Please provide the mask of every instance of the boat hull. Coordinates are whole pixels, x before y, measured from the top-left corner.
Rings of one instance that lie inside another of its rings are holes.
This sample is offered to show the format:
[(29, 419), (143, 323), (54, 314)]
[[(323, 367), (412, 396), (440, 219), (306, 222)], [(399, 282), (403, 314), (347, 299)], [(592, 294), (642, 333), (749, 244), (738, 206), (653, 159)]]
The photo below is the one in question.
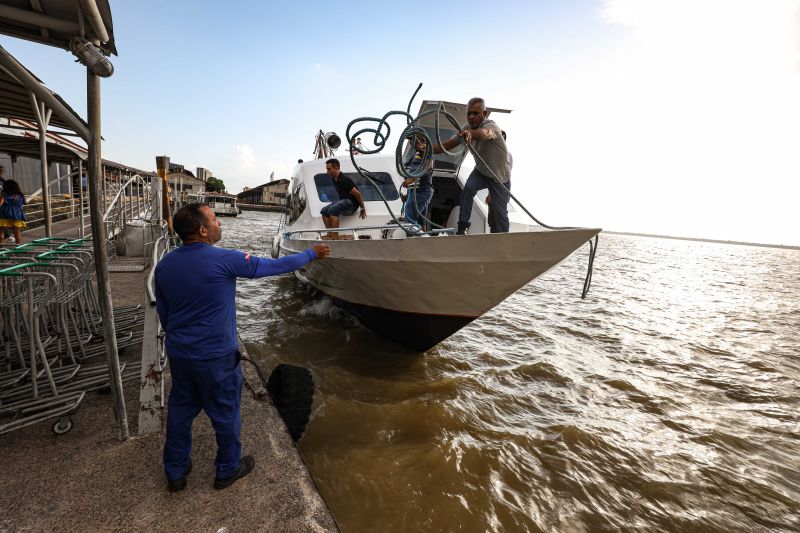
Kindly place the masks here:
[(550, 231), (378, 240), (329, 241), (284, 238), (281, 244), (281, 254), (298, 253), (321, 241), (331, 246), (331, 256), (325, 260), (312, 262), (298, 272), (298, 276), (326, 294), (337, 304), (350, 311), (368, 327), (385, 337), (415, 350), (424, 351), (437, 344), (492, 308), (523, 286), (556, 265), (600, 231), (595, 228)]
[(413, 313), (387, 309), (349, 302), (335, 297), (331, 299), (335, 304), (351, 313), (368, 328), (385, 338), (416, 352), (425, 352), (438, 344), (477, 318), (478, 317), (445, 316)]

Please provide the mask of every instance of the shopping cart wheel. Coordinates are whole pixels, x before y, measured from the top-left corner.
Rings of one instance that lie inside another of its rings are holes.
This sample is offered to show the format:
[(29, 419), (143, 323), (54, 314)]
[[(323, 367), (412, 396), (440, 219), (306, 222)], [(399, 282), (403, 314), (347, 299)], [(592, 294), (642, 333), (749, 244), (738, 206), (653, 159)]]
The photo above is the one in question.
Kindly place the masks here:
[(73, 423), (71, 419), (67, 417), (63, 417), (58, 419), (52, 426), (52, 430), (55, 434), (60, 435), (68, 433), (72, 429)]

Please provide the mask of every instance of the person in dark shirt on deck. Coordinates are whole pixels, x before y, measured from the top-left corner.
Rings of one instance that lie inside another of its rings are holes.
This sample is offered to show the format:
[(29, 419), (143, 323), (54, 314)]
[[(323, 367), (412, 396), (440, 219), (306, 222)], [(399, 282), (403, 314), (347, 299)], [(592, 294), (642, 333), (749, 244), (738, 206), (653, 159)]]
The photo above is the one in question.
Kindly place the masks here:
[[(339, 228), (339, 217), (351, 215), (355, 213), (356, 209), (360, 206), (360, 212), (359, 216), (362, 220), (366, 218), (366, 210), (361, 193), (355, 185), (352, 180), (343, 174), (340, 169), (340, 162), (336, 159), (330, 159), (326, 161), (326, 173), (332, 177), (334, 185), (339, 196), (339, 200), (333, 202), (323, 207), (321, 211), (324, 224), (326, 228)], [(337, 240), (338, 236), (335, 232), (329, 232), (325, 238)]]
[(163, 462), (170, 492), (182, 490), (191, 467), (192, 422), (202, 409), (211, 419), (217, 442), (215, 490), (225, 488), (251, 472), (256, 462), (252, 456), (241, 457), (240, 428), (240, 403), (243, 379), (240, 363), (235, 309), (236, 277), (257, 278), (291, 272), (314, 260), (326, 257), (330, 252), (328, 245), (317, 245), (302, 252), (277, 259), (261, 258), (243, 252), (214, 247), (221, 237), (221, 227), (213, 211), (206, 205), (192, 203), (180, 209), (174, 216), (173, 226), (184, 244), (165, 256), (155, 269), (155, 287), (157, 311), (166, 336), (165, 344), (171, 370), (172, 384), (168, 402), (166, 438), (163, 455)]

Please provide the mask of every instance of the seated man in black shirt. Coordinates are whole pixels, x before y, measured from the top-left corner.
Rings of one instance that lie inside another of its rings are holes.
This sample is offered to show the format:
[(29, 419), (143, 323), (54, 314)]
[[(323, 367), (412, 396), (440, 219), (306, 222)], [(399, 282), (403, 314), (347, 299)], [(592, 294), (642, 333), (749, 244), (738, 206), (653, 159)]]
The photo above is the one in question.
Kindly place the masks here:
[[(361, 209), (359, 216), (362, 220), (366, 218), (366, 211), (362, 196), (360, 192), (351, 179), (344, 175), (340, 169), (340, 162), (336, 159), (330, 159), (326, 161), (326, 173), (332, 177), (339, 199), (325, 206), (321, 211), (324, 223), (326, 228), (339, 228), (339, 216), (353, 215), (359, 205)], [(326, 238), (333, 239), (338, 239), (337, 234), (333, 232), (329, 232)]]

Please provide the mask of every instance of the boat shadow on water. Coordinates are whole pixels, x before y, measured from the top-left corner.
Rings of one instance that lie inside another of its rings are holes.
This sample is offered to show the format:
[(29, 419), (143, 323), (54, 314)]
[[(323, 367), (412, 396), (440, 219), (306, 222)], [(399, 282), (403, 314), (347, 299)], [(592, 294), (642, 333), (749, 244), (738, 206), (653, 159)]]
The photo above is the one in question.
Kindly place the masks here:
[(420, 364), (424, 354), (412, 350), (381, 337), (361, 324), (355, 316), (338, 306), (320, 290), (293, 276), (284, 276), (275, 280), (274, 291), (270, 300), (271, 305), (256, 312), (245, 318), (242, 325), (244, 330), (249, 330), (251, 325), (259, 324), (261, 332), (256, 340), (251, 337), (247, 348), (253, 348), (258, 359), (273, 364), (283, 362), (307, 365), (319, 369), (334, 367), (346, 368), (349, 373), (381, 378), (407, 373)]

